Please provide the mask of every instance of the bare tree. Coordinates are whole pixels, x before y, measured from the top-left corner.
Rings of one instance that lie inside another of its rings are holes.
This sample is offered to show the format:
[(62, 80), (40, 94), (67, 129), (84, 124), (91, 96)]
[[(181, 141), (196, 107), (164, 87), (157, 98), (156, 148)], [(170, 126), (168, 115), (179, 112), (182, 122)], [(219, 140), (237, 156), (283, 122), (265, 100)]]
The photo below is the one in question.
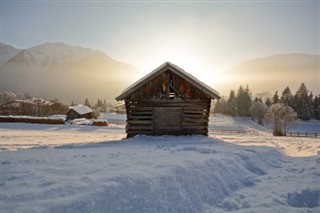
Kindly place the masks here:
[(297, 113), (290, 107), (282, 103), (278, 103), (271, 105), (271, 106), (265, 116), (266, 120), (273, 123), (274, 126), (273, 135), (277, 136), (281, 136), (286, 135), (287, 127), (288, 129), (289, 125), (295, 122), (297, 117)]

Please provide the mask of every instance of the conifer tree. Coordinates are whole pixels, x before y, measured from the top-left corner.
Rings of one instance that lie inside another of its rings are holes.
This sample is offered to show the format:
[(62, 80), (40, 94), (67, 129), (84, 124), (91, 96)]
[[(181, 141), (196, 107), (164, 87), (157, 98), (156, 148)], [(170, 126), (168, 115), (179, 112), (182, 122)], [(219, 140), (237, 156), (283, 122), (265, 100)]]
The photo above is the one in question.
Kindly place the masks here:
[(226, 110), (225, 108), (225, 113), (229, 115), (234, 116), (237, 114), (237, 102), (235, 94), (235, 91), (233, 90), (231, 90), (230, 93), (227, 103)]
[(215, 106), (214, 113), (220, 113), (225, 114), (225, 110), (227, 105), (227, 103), (224, 97), (221, 98), (221, 99), (217, 101)]
[(98, 107), (102, 107), (102, 102), (99, 97), (96, 104), (97, 109)]
[(240, 86), (238, 90), (236, 98), (237, 102), (237, 114), (240, 116), (250, 116), (249, 108), (250, 108), (252, 100), (251, 99), (251, 95), (248, 85), (244, 90), (242, 86)]
[(282, 93), (282, 95), (280, 101), (280, 102), (285, 104), (291, 107), (292, 108), (294, 108), (294, 103), (293, 94), (292, 96), (291, 91), (289, 87), (287, 86)]
[(103, 112), (106, 112), (107, 104), (105, 98), (103, 101)]
[(265, 102), (265, 103), (269, 108), (272, 104), (272, 102), (270, 98), (267, 98)]
[(313, 103), (314, 117), (315, 119), (320, 120), (320, 94), (319, 96), (315, 96)]
[(275, 103), (279, 103), (280, 101), (278, 94), (278, 91), (276, 91), (272, 99), (272, 103), (275, 104)]
[(89, 98), (85, 98), (84, 105), (89, 106), (87, 107), (91, 107), (91, 105), (88, 99)]
[(294, 109), (297, 113), (298, 117), (299, 118), (303, 120), (308, 120), (312, 118), (313, 116), (313, 109), (312, 96), (314, 95), (311, 95), (311, 98), (308, 94), (308, 91), (304, 83), (303, 82), (297, 91), (294, 97)]

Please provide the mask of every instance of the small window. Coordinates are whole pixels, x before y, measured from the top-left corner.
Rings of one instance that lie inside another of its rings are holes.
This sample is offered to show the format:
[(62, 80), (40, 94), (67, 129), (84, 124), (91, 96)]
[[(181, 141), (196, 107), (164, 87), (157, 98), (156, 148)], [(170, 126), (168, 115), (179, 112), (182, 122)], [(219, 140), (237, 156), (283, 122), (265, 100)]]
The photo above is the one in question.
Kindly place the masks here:
[(174, 92), (170, 92), (169, 95), (169, 99), (172, 100), (173, 100), (175, 96)]

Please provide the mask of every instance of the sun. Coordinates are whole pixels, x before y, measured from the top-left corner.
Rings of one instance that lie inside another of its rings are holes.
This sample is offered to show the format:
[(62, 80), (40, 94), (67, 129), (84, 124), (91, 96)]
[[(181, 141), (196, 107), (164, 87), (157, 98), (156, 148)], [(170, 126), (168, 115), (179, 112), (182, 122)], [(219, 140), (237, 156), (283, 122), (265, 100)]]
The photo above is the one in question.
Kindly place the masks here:
[(198, 60), (193, 56), (185, 52), (177, 50), (178, 49), (168, 48), (170, 49), (164, 48), (159, 48), (157, 54), (152, 57), (149, 61), (148, 61), (142, 71), (144, 75), (150, 72), (159, 66), (166, 62), (169, 62), (176, 65), (180, 67), (195, 77), (202, 81), (206, 81), (213, 77), (206, 67), (204, 63)]
[(146, 75), (164, 63), (169, 62), (178, 66), (198, 79), (204, 83), (210, 86), (214, 86), (218, 84), (222, 84), (226, 80), (224, 76), (222, 76), (220, 71), (212, 63), (214, 60), (210, 54), (210, 51), (206, 52), (200, 51), (196, 44), (193, 42), (189, 42), (183, 39), (183, 37), (175, 38), (177, 37), (170, 37), (170, 39), (160, 39), (155, 38), (155, 41), (148, 48), (147, 54), (143, 56), (139, 67), (140, 69), (141, 77)]

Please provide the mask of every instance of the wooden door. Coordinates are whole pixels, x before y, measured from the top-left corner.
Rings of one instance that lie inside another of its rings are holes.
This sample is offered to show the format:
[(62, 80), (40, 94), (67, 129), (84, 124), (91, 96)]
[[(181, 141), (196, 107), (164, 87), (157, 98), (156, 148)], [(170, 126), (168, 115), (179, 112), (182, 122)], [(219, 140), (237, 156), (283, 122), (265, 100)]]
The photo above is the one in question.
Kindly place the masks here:
[(181, 134), (181, 118), (182, 108), (180, 107), (154, 107), (153, 122), (154, 131), (154, 135), (166, 135), (164, 134), (171, 135), (177, 135)]

